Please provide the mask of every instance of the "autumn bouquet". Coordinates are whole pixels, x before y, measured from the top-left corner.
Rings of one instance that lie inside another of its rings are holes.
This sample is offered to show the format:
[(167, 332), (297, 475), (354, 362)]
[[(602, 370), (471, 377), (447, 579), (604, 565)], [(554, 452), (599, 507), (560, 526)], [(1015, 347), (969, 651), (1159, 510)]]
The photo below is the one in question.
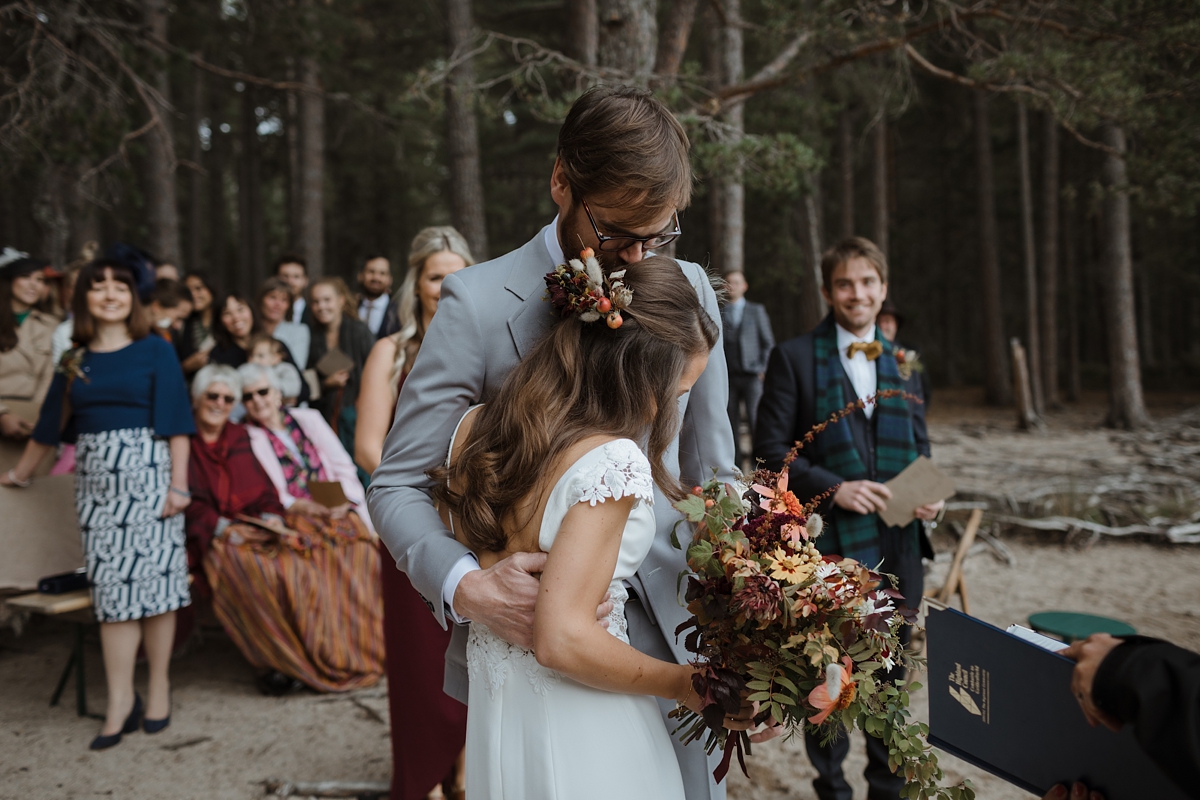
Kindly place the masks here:
[[(693, 687), (704, 704), (699, 714), (681, 706), (674, 713), (686, 743), (705, 737), (708, 753), (720, 747), (725, 755), (714, 775), (723, 780), (735, 752), (744, 771), (751, 744), (746, 732), (730, 732), (721, 725), (726, 715), (738, 712), (744, 694), (760, 704), (759, 722), (774, 720), (789, 736), (806, 728), (826, 743), (854, 727), (887, 743), (890, 765), (907, 779), (902, 797), (971, 800), (975, 795), (969, 784), (946, 788), (937, 785), (945, 777), (927, 740), (928, 726), (910, 721), (909, 695), (919, 684), (882, 680), (892, 667), (916, 668), (917, 660), (901, 645), (900, 630), (916, 617), (880, 573), (854, 560), (820, 552), (821, 517), (814, 512), (830, 493), (801, 502), (788, 487), (788, 466), (817, 433), (858, 408), (889, 393), (852, 403), (807, 434), (789, 454), (780, 473), (759, 469), (738, 488), (711, 480), (674, 505), (696, 531), (686, 550), (688, 566), (686, 598), (692, 617), (677, 629), (700, 669), (693, 678)], [(677, 530), (672, 542), (680, 548)]]

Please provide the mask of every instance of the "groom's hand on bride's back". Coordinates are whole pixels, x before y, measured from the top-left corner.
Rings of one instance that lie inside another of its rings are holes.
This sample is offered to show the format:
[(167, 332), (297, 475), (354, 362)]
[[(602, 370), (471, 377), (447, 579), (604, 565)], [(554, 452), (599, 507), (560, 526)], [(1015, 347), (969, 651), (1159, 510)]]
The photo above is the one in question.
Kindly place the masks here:
[[(537, 575), (543, 571), (548, 555), (544, 553), (516, 553), (486, 569), (469, 572), (463, 577), (455, 591), (453, 603), (455, 610), (467, 620), (483, 624), (502, 639), (525, 649), (532, 649), (534, 613), (540, 585)], [(607, 595), (597, 610), (597, 620), (604, 627), (608, 626), (608, 616), (614, 606)]]

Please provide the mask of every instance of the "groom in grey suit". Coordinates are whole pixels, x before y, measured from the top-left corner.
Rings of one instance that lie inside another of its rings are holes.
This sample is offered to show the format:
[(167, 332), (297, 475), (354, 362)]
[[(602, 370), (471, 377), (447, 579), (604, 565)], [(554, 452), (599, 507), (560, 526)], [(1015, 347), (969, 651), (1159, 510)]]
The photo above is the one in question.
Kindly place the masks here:
[[(399, 397), (395, 420), (367, 495), (371, 516), (389, 550), (443, 627), (456, 622), (446, 660), (445, 692), (465, 702), (468, 689), (465, 649), (468, 622), (478, 621), (517, 646), (531, 647), (533, 614), (545, 554), (518, 553), (483, 571), (470, 551), (454, 539), (435, 511), (425, 470), (443, 463), (455, 427), (469, 406), (493, 398), (509, 372), (556, 321), (554, 309), (545, 299), (544, 275), (588, 245), (608, 267), (640, 261), (650, 249), (673, 241), (679, 232), (677, 210), (688, 206), (692, 183), (686, 135), (669, 111), (646, 91), (623, 87), (591, 89), (574, 104), (560, 132), (550, 191), (559, 216), (515, 252), (446, 277), (436, 315)], [(654, 546), (631, 584), (626, 612), (632, 646), (654, 657), (684, 663), (689, 656), (673, 632), (689, 615), (677, 595), (677, 577), (686, 567), (683, 553), (670, 545), (670, 531), (679, 517), (660, 491), (654, 505), (658, 532)], [(726, 410), (728, 390), (724, 350), (719, 343), (694, 388), (679, 400), (683, 427), (665, 460), (689, 486), (716, 475), (731, 481), (735, 446)], [(726, 792), (711, 779), (712, 766), (699, 742), (685, 748), (675, 742), (688, 800), (720, 800)], [(717, 301), (704, 270), (694, 263), (680, 262), (713, 320), (720, 319)], [(664, 715), (675, 704), (659, 699)]]

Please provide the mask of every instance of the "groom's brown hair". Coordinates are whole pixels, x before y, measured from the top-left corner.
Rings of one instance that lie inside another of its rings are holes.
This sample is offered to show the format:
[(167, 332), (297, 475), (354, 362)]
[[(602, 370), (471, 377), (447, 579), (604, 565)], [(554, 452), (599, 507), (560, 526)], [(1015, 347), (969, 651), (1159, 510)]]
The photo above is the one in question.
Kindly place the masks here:
[(603, 199), (608, 206), (636, 206), (650, 216), (656, 216), (666, 211), (686, 208), (690, 202), (693, 179), (688, 155), (690, 144), (685, 131), (668, 108), (648, 91), (633, 86), (595, 87), (584, 93), (572, 106), (559, 133), (557, 154), (575, 203), (587, 198)]

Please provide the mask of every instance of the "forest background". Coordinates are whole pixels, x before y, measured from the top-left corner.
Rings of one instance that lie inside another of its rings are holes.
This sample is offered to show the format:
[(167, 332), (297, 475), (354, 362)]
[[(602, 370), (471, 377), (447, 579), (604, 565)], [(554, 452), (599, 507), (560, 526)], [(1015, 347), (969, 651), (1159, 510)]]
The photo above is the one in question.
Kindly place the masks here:
[(819, 252), (845, 235), (867, 235), (889, 256), (891, 295), (906, 318), (900, 340), (918, 349), (936, 385), (983, 385), (989, 403), (1012, 401), (1011, 336), (1026, 347), (1035, 411), (1076, 399), (1086, 388), (1109, 391), (1109, 424), (1135, 428), (1148, 422), (1142, 390), (1200, 386), (1200, 12), (1192, 0), (211, 0), (0, 0), (0, 241), (66, 265), (88, 241), (133, 241), (185, 270), (202, 269), (227, 288), (252, 289), (284, 251), (305, 255), (312, 273), (353, 277), (366, 256), (383, 253), (401, 271), (412, 235), (429, 224), (456, 224), (482, 260), (520, 246), (556, 213), (547, 190), (558, 125), (573, 99), (595, 83), (647, 85), (667, 102), (690, 132), (698, 184), (674, 253), (724, 272), (742, 268), (781, 340), (809, 330), (825, 311), (817, 291)]

